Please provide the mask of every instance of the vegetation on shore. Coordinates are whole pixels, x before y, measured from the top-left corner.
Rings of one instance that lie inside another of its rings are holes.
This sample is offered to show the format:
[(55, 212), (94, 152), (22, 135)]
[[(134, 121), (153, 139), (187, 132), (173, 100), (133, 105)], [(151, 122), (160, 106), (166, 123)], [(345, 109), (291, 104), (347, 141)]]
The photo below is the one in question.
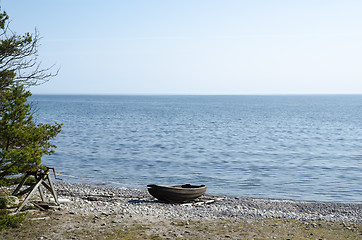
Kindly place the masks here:
[(14, 215), (10, 215), (11, 212), (8, 210), (8, 206), (11, 205), (7, 197), (8, 194), (5, 192), (0, 190), (0, 231), (7, 228), (16, 228), (21, 226), (21, 224), (25, 219), (26, 214), (22, 213)]

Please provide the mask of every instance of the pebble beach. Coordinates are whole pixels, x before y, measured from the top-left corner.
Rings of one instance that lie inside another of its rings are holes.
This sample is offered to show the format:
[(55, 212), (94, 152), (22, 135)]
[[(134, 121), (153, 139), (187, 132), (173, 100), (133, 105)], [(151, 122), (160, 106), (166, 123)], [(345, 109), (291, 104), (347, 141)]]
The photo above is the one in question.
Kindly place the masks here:
[[(47, 211), (41, 211), (30, 204), (23, 209), (28, 213), (25, 221), (17, 231), (9, 230), (0, 231), (0, 239), (144, 239), (319, 239), (362, 239), (362, 204), (354, 203), (339, 203), (274, 199), (268, 199), (216, 196), (207, 194), (192, 202), (174, 204), (161, 202), (151, 196), (146, 189), (132, 189), (55, 181), (54, 185), (61, 205), (52, 205)], [(50, 195), (46, 195), (48, 200), (53, 201)], [(39, 196), (34, 196), (34, 200), (39, 200)]]
[[(273, 218), (315, 221), (346, 221), (362, 223), (362, 204), (346, 203), (336, 203), (305, 201), (284, 200), (272, 199), (260, 199), (237, 197), (229, 197), (206, 195), (195, 201), (190, 203), (178, 204), (162, 203), (148, 194), (147, 190), (126, 189), (92, 185), (59, 182), (55, 185), (60, 198), (67, 198), (71, 200), (73, 204), (65, 204), (61, 207), (69, 211), (81, 214), (95, 213), (102, 214), (118, 214), (122, 216), (126, 215), (143, 217), (164, 218), (173, 218), (175, 217), (194, 220), (200, 220), (218, 218)], [(102, 202), (101, 206), (98, 202)]]

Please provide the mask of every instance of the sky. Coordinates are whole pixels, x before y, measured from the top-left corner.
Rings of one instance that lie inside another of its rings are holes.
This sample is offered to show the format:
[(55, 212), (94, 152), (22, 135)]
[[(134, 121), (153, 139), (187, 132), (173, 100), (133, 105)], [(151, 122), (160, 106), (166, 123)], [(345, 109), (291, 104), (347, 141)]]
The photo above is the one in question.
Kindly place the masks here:
[(0, 4), (10, 17), (12, 30), (19, 34), (38, 30), (42, 38), (39, 50), (39, 59), (45, 67), (55, 64), (60, 70), (59, 74), (47, 83), (30, 89), (35, 94), (295, 94), (362, 94), (362, 1), (358, 0), (213, 0), (106, 0), (102, 1), (84, 0), (1, 0)]

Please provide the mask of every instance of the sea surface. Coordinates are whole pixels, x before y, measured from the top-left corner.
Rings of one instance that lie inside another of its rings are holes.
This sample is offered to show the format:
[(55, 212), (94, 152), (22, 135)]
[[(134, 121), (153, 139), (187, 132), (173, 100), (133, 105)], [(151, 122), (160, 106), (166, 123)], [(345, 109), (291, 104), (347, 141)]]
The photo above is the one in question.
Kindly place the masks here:
[(207, 193), (231, 196), (343, 202), (362, 202), (362, 95), (293, 95), (271, 96), (114, 96), (84, 95), (34, 95), (31, 99), (37, 122), (50, 123), (58, 122), (63, 124), (62, 131), (53, 142), (58, 146), (54, 155), (44, 157), (44, 164), (55, 168), (60, 178), (66, 181), (108, 185), (117, 187), (146, 188), (146, 184), (174, 185), (186, 183), (208, 185)]

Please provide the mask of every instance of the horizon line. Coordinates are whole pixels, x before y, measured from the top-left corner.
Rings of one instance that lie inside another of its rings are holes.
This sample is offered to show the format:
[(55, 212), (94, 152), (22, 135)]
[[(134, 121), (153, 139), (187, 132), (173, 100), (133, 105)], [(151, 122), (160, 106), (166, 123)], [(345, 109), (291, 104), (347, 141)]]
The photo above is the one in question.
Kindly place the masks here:
[(32, 95), (55, 95), (61, 96), (59, 95), (68, 96), (77, 96), (75, 95), (82, 96), (289, 96), (314, 95), (362, 95), (362, 93), (239, 93), (235, 94), (219, 93), (215, 94), (215, 93), (202, 94), (198, 93), (195, 94), (191, 93), (32, 93)]

